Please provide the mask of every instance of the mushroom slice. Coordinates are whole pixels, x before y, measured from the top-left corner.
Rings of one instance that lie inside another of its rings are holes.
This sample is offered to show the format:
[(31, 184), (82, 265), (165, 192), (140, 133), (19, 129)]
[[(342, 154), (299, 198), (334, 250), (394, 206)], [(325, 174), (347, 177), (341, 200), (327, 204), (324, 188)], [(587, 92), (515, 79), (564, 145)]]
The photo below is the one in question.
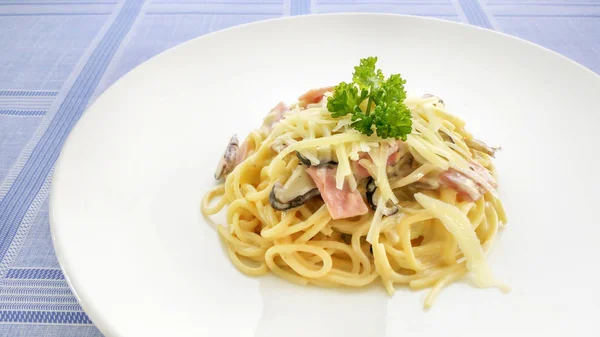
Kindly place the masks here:
[(446, 106), (445, 105), (444, 101), (440, 97), (427, 93), (423, 95), (422, 94), (422, 98), (436, 97), (438, 100), (438, 102), (434, 103), (434, 107), (435, 106), (442, 109)]
[[(375, 181), (372, 177), (370, 177), (366, 187), (366, 197), (371, 208), (371, 209), (376, 210), (378, 207), (376, 200), (378, 199), (379, 195)], [(395, 204), (390, 207), (383, 206), (382, 214), (385, 216), (390, 216), (398, 212), (399, 208)]]
[(489, 146), (483, 142), (479, 140), (475, 139), (465, 139), (465, 144), (469, 147), (475, 150), (477, 150), (487, 154), (493, 157), (495, 157), (495, 153), (498, 149), (499, 148), (494, 148)]
[(440, 134), (443, 140), (451, 143), (455, 143), (451, 136), (444, 131), (442, 130), (440, 130)]
[(229, 141), (225, 151), (219, 162), (216, 170), (214, 176), (217, 181), (223, 178), (233, 170), (236, 165), (236, 158), (239, 147), (239, 142), (237, 136), (234, 134)]
[(271, 205), (274, 209), (282, 211), (291, 209), (302, 205), (309, 200), (320, 194), (319, 190), (312, 179), (308, 174), (305, 167), (300, 164), (294, 171), (290, 177), (283, 186), (278, 181), (274, 186), (270, 194), (269, 199)]
[(296, 151), (296, 154), (298, 158), (301, 163), (307, 166), (324, 167), (329, 167), (337, 165), (338, 163), (332, 160), (326, 159), (319, 159), (320, 163), (316, 165), (313, 165), (311, 161), (307, 158), (303, 156), (300, 152)]
[(386, 171), (389, 178), (398, 177), (403, 177), (407, 176), (414, 171), (412, 164), (414, 160), (411, 154), (406, 154), (399, 159), (395, 164), (386, 167)]
[(279, 137), (275, 139), (272, 144), (271, 147), (276, 153), (279, 153), (284, 150), (287, 146), (284, 140), (280, 137)]

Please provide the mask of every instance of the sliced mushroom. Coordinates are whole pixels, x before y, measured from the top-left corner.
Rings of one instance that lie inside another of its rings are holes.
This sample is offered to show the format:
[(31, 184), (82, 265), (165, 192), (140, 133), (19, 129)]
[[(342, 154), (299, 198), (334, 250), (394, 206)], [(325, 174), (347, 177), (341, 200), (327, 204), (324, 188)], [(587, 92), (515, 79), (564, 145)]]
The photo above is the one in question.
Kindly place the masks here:
[(303, 156), (300, 152), (296, 151), (296, 154), (298, 158), (301, 163), (307, 166), (324, 167), (329, 167), (337, 165), (338, 163), (334, 161), (329, 159), (323, 159), (318, 161), (320, 161), (318, 165), (313, 165), (311, 161), (307, 158)]
[(271, 205), (274, 209), (282, 211), (291, 209), (302, 205), (312, 198), (317, 196), (320, 194), (318, 189), (311, 177), (307, 174), (305, 166), (299, 165), (294, 171), (290, 177), (283, 186), (279, 183), (275, 184), (270, 194), (269, 199)]
[(440, 134), (443, 140), (451, 143), (455, 143), (451, 136), (444, 131), (442, 130), (440, 130)]
[(237, 136), (234, 134), (231, 138), (228, 144), (224, 153), (219, 162), (216, 170), (214, 176), (217, 181), (223, 178), (233, 170), (236, 164), (236, 158), (239, 147), (239, 142)]
[[(366, 187), (366, 197), (370, 206), (372, 210), (377, 210), (378, 206), (376, 202), (378, 198), (377, 186), (374, 179), (370, 177)], [(384, 207), (382, 210), (382, 214), (385, 216), (390, 216), (398, 212), (399, 208), (395, 205), (390, 206), (392, 207)]]
[(342, 241), (347, 244), (351, 244), (352, 235), (350, 234), (341, 233), (341, 237)]
[(271, 147), (275, 152), (279, 153), (284, 150), (287, 146), (287, 145), (283, 139), (281, 138), (276, 138), (273, 142), (271, 146)]
[(428, 93), (427, 93), (423, 95), (422, 94), (422, 98), (436, 97), (438, 100), (438, 102), (434, 103), (434, 107), (435, 106), (439, 108), (444, 108), (445, 106), (444, 100), (439, 97)]
[(487, 154), (493, 157), (495, 157), (495, 153), (498, 149), (499, 148), (494, 148), (489, 146), (483, 142), (476, 139), (465, 139), (465, 144), (469, 147), (475, 150), (477, 150)]
[(386, 171), (389, 178), (396, 177), (404, 177), (410, 174), (414, 169), (412, 166), (414, 159), (411, 154), (406, 154), (400, 158), (398, 162), (390, 166), (387, 166)]

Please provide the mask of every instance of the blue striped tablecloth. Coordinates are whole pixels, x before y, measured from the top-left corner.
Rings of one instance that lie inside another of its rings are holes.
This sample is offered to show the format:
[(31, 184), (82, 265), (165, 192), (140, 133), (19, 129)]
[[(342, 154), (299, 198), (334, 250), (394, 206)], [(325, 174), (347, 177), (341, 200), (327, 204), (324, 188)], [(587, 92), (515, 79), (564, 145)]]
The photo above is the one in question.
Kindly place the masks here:
[(387, 1), (347, 0), (157, 0), (149, 1), (127, 0), (0, 0), (0, 336), (101, 336), (69, 290), (53, 252), (48, 221), (48, 193), (54, 164), (65, 138), (87, 106), (113, 82), (137, 65), (170, 47), (197, 36), (238, 24), (284, 16), (346, 11), (399, 13), (434, 17), (471, 24), (500, 31), (527, 39), (559, 52), (600, 74), (600, 0), (391, 0)]

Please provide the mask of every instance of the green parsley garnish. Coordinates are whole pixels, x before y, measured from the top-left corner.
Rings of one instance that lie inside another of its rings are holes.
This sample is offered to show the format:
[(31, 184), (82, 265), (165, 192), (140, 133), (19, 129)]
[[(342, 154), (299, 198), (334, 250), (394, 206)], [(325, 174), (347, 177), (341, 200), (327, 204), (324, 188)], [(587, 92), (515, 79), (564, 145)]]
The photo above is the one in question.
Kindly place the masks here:
[[(369, 136), (375, 131), (380, 138), (392, 138), (406, 140), (407, 136), (412, 130), (411, 112), (403, 102), (406, 97), (404, 86), (405, 82), (399, 74), (392, 74), (386, 79), (380, 69), (376, 69), (377, 57), (369, 57), (360, 60), (360, 64), (354, 68), (352, 83), (341, 82), (334, 89), (333, 95), (329, 98), (327, 106), (333, 117), (337, 118), (351, 114), (352, 127), (358, 131)], [(360, 106), (367, 98), (365, 112)]]

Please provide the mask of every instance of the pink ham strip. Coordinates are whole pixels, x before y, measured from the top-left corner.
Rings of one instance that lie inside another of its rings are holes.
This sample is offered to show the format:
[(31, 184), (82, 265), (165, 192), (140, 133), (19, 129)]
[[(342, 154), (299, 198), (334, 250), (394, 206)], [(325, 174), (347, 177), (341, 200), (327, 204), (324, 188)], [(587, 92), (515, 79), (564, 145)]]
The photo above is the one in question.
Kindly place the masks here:
[[(400, 158), (400, 149), (407, 146), (405, 142), (398, 140), (390, 149), (390, 154), (387, 161), (388, 166), (395, 164)], [(351, 161), (352, 171), (357, 179), (365, 178), (370, 176), (370, 175), (367, 169), (357, 161)], [(359, 152), (359, 160), (364, 159), (371, 160), (368, 154), (364, 152)]]
[(289, 107), (283, 102), (279, 102), (276, 106), (272, 108), (265, 118), (262, 127), (266, 132), (270, 132), (275, 124), (277, 124), (283, 117), (284, 112), (289, 111)]
[(389, 155), (387, 162), (387, 165), (390, 166), (396, 163), (400, 158), (400, 152), (395, 152)]
[[(476, 201), (482, 197), (489, 188), (496, 188), (497, 184), (495, 180), (488, 170), (476, 162), (471, 162), (471, 170), (466, 174), (453, 169), (449, 169), (441, 174), (440, 177), (441, 182), (447, 186), (456, 190), (466, 200)], [(482, 186), (482, 184), (475, 181), (476, 180), (481, 180), (485, 183), (490, 184), (487, 186)]]
[(468, 178), (461, 173), (453, 169), (450, 169), (440, 174), (440, 179), (443, 184), (457, 191), (463, 198), (468, 200), (475, 201), (482, 197), (485, 192), (483, 189), (472, 180)]
[(494, 178), (490, 172), (484, 167), (476, 161), (472, 161), (471, 163), (472, 171), (474, 171), (476, 175), (480, 177), (492, 187), (497, 189), (497, 184)]
[(339, 219), (348, 218), (361, 215), (366, 214), (369, 210), (358, 190), (351, 191), (350, 187), (345, 183), (342, 190), (336, 189), (336, 176), (337, 168), (319, 167), (309, 167), (307, 171), (315, 183), (333, 219)]
[[(357, 161), (351, 161), (351, 167), (352, 171), (354, 174), (356, 179), (362, 179), (370, 176), (370, 174), (366, 168), (361, 164)], [(363, 155), (362, 154), (358, 157), (363, 160)]]
[(320, 102), (323, 98), (324, 94), (329, 91), (332, 91), (334, 87), (330, 86), (328, 87), (319, 88), (315, 89), (311, 89), (309, 90), (298, 98), (300, 107), (305, 107), (309, 104), (312, 104)]

